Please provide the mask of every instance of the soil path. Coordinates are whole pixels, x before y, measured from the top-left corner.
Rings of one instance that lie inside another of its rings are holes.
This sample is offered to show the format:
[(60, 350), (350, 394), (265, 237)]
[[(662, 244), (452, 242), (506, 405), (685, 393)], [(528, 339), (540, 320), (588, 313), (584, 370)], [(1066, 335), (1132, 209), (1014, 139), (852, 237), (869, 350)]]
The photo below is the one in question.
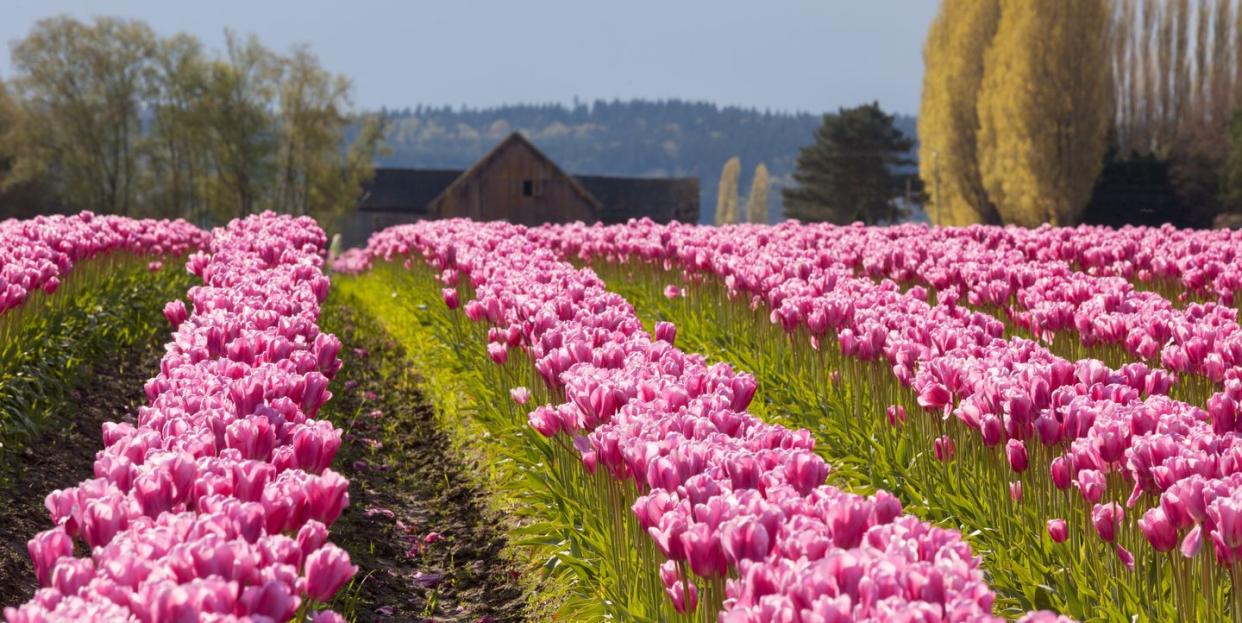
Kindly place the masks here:
[(360, 569), (354, 586), (340, 598), (338, 608), (358, 621), (448, 621), (474, 623), (522, 621), (525, 596), (515, 580), (517, 568), (502, 558), (505, 541), (502, 531), (484, 515), (481, 492), (475, 489), (446, 437), (435, 425), (433, 410), (415, 386), (402, 351), (373, 320), (337, 303), (321, 321), (344, 342), (342, 370), (332, 387), (334, 395), (323, 413), (345, 431), (345, 442), (333, 466), (350, 480), (350, 506), (332, 528), (332, 540), (347, 550)]
[(53, 526), (43, 500), (51, 491), (75, 485), (92, 476), (96, 453), (103, 448), (102, 424), (107, 421), (132, 421), (138, 405), (145, 403), (143, 384), (157, 373), (163, 353), (157, 340), (112, 353), (95, 366), (61, 408), (50, 417), (59, 426), (51, 426), (0, 460), (0, 605), (19, 605), (31, 598), (38, 587), (25, 543), (37, 533)]

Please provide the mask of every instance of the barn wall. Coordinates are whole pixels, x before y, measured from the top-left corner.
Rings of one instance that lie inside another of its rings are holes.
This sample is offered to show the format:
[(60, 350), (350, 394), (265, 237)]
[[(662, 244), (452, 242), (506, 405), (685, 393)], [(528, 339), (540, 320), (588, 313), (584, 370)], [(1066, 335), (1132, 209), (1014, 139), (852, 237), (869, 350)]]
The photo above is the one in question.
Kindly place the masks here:
[[(577, 220), (592, 222), (598, 219), (593, 205), (572, 189), (571, 180), (546, 161), (527, 149), (514, 147), (497, 154), (474, 173), (472, 177), (461, 180), (438, 200), (438, 216), (443, 217), (466, 217), (478, 220), (506, 220), (517, 224), (535, 225), (550, 222), (568, 222)], [(528, 197), (524, 193), (525, 181), (530, 181), (532, 194)]]

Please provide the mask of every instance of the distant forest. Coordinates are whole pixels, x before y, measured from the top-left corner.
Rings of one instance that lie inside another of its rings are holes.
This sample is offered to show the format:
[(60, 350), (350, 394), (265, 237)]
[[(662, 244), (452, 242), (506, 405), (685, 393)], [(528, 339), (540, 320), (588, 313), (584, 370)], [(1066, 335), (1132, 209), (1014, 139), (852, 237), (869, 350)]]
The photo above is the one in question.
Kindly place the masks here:
[[(511, 131), (522, 131), (568, 173), (649, 177), (699, 177), (701, 192), (700, 221), (707, 222), (713, 216), (721, 168), (730, 157), (739, 156), (742, 162), (741, 186), (744, 197), (756, 164), (763, 162), (772, 176), (771, 208), (779, 219), (781, 212), (779, 189), (789, 181), (799, 149), (812, 142), (822, 116), (808, 113), (784, 113), (680, 100), (596, 101), (592, 103), (508, 105), (490, 108), (421, 107), (382, 111), (386, 121), (385, 141), (388, 151), (378, 156), (378, 167), (466, 168)], [(897, 127), (913, 138), (916, 124), (914, 116), (896, 116)]]

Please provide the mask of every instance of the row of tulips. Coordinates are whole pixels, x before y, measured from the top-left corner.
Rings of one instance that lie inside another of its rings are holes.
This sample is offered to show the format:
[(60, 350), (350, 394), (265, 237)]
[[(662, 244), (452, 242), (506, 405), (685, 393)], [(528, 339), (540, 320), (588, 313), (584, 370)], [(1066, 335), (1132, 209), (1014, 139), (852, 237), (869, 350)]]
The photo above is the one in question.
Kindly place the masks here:
[(158, 308), (169, 298), (182, 295), (191, 279), (179, 266), (184, 255), (205, 245), (208, 234), (183, 222), (143, 220), (98, 216), (85, 212), (75, 216), (48, 216), (0, 222), (0, 445), (8, 449), (41, 429), (85, 376), (87, 369), (108, 355), (157, 339), (166, 329)]
[[(863, 497), (823, 484), (829, 471), (808, 433), (761, 422), (746, 411), (756, 390), (753, 377), (675, 348), (676, 327), (661, 323), (649, 337), (626, 300), (608, 292), (593, 272), (575, 269), (514, 226), (454, 220), (395, 227), (373, 236), (365, 252), (348, 253), (335, 265), (338, 270), (362, 271), (375, 262), (420, 255), (438, 271), (447, 306), (488, 327), (487, 355), (503, 368), (518, 359), (531, 362), (551, 401), (528, 412), (529, 425), (579, 458), (607, 498), (630, 506), (629, 517), (615, 517), (619, 533), (636, 523), (659, 551), (658, 578), (675, 611), (689, 620), (752, 621), (990, 621), (993, 596), (970, 549), (955, 531), (939, 528), (903, 513), (900, 501), (885, 492)], [(525, 402), (530, 394), (525, 387), (513, 387), (514, 400)], [(1039, 612), (1029, 620), (1054, 620), (1055, 616)], [(617, 535), (612, 542), (619, 546), (629, 542)]]
[[(534, 236), (564, 253), (586, 259), (646, 261), (680, 269), (691, 285), (713, 278), (732, 297), (765, 307), (772, 323), (794, 337), (790, 349), (811, 349), (821, 358), (815, 369), (843, 375), (846, 385), (871, 388), (854, 392), (854, 418), (887, 417), (896, 427), (905, 424), (911, 410), (920, 408), (937, 417), (910, 420), (929, 451), (942, 460), (951, 462), (963, 442), (984, 445), (983, 467), (991, 481), (1010, 481), (1007, 493), (988, 486), (977, 491), (979, 505), (991, 504), (990, 496), (1026, 497), (1047, 515), (1049, 536), (1058, 543), (1068, 537), (1067, 518), (1112, 547), (1125, 568), (1138, 569), (1138, 576), (1174, 579), (1154, 585), (1170, 591), (1166, 599), (1139, 598), (1133, 605), (1165, 616), (1172, 601), (1185, 612), (1242, 613), (1216, 596), (1238, 598), (1236, 566), (1242, 535), (1238, 530), (1240, 456), (1235, 430), (1241, 386), (1228, 380), (1228, 389), (1210, 398), (1211, 412), (1167, 398), (1171, 376), (1137, 362), (1114, 371), (1097, 360), (1065, 361), (1028, 339), (1003, 339), (999, 321), (945, 301), (930, 306), (921, 287), (903, 293), (894, 283), (854, 277), (823, 250), (806, 248), (800, 241), (818, 238), (813, 226), (702, 228), (633, 223), (624, 226), (547, 228)], [(946, 421), (950, 418), (972, 433), (967, 436)], [(1105, 585), (1111, 571), (1093, 569)], [(669, 286), (668, 296), (683, 294), (677, 286)], [(1151, 547), (1132, 552), (1144, 539)], [(1040, 539), (1028, 529), (1022, 539)]]
[(182, 220), (171, 221), (95, 215), (89, 211), (70, 216), (39, 216), (26, 220), (11, 219), (0, 222), (0, 314), (23, 304), (31, 293), (41, 290), (49, 294), (55, 292), (61, 282), (77, 263), (116, 251), (123, 251), (158, 258), (165, 255), (178, 256), (206, 245), (209, 234)]
[[(803, 260), (841, 276), (863, 276), (930, 288), (935, 300), (953, 305), (960, 302), (995, 315), (1015, 333), (1040, 340), (1058, 354), (1072, 360), (1096, 356), (1116, 366), (1135, 360), (1162, 367), (1178, 376), (1172, 394), (1201, 406), (1226, 378), (1236, 378), (1242, 370), (1242, 332), (1235, 309), (1214, 303), (1192, 303), (1182, 309), (1158, 293), (1136, 289), (1143, 275), (1101, 276), (1075, 270), (1079, 246), (1109, 239), (1106, 230), (1028, 230), (993, 228), (929, 229), (919, 226), (884, 228), (806, 226), (790, 223), (746, 238), (763, 245), (765, 237), (778, 237), (782, 244), (799, 250)], [(655, 230), (631, 228), (609, 233), (613, 238), (604, 244), (627, 254), (653, 260), (668, 259), (684, 266), (717, 255), (720, 250), (706, 245), (693, 228), (672, 227)], [(587, 247), (570, 253), (607, 254), (608, 248), (595, 249), (590, 237), (568, 236), (567, 240), (581, 239)], [(711, 242), (732, 247), (738, 239), (722, 237)], [(1242, 247), (1240, 241), (1221, 244), (1226, 247)]]
[[(149, 406), (139, 408), (137, 422), (104, 425), (104, 449), (96, 457), (93, 479), (46, 496), (54, 527), (37, 535), (27, 544), (41, 588), (26, 605), (4, 610), (10, 623), (50, 621), (283, 621), (308, 616), (356, 572), (345, 552), (328, 542), (328, 528), (348, 502), (347, 481), (327, 468), (340, 444), (340, 431), (313, 416), (328, 398), (327, 383), (339, 368), (340, 341), (318, 329), (316, 320), (330, 283), (321, 270), (324, 234), (312, 220), (268, 214), (241, 219), (214, 233), (207, 251), (191, 255), (186, 267), (204, 282), (189, 291), (192, 313), (180, 299), (167, 304), (163, 313), (176, 328), (158, 374), (145, 385)], [(342, 621), (327, 610), (313, 614), (315, 621)], [(89, 548), (89, 557), (75, 555), (79, 542)]]

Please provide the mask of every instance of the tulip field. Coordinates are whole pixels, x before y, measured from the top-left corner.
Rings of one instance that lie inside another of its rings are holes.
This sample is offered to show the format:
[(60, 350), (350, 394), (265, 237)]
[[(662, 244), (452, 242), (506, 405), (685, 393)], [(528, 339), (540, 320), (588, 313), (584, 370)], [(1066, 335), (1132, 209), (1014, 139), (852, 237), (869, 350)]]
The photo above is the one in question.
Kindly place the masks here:
[(65, 485), (39, 493), (46, 515), (42, 530), (24, 536), (31, 587), (4, 610), (7, 621), (647, 621), (771, 623), (1027, 621), (1242, 621), (1242, 298), (1242, 232), (1155, 228), (951, 228), (654, 224), (523, 226), (455, 220), (426, 221), (376, 232), (366, 247), (329, 258), (326, 233), (311, 219), (264, 213), (216, 228), (87, 214), (0, 223), (0, 461), (22, 461), (66, 422), (109, 351), (144, 351), (159, 364), (128, 416), (102, 424), (91, 473), (64, 473)]

